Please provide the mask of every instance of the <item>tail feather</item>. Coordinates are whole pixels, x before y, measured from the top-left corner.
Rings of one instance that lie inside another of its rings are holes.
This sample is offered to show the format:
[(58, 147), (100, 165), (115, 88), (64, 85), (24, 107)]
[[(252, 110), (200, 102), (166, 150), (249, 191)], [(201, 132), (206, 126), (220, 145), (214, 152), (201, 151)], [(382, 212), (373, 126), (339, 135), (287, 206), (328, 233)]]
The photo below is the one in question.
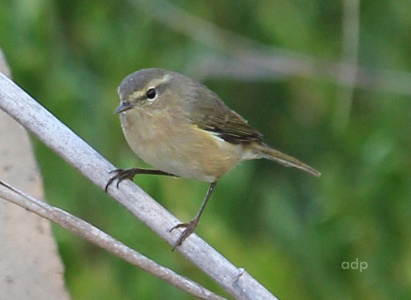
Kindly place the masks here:
[(274, 161), (283, 165), (287, 167), (294, 167), (300, 169), (309, 173), (317, 177), (321, 175), (321, 173), (313, 168), (295, 158), (285, 154), (281, 152), (271, 148), (264, 144), (259, 145), (254, 143), (253, 148), (261, 157)]

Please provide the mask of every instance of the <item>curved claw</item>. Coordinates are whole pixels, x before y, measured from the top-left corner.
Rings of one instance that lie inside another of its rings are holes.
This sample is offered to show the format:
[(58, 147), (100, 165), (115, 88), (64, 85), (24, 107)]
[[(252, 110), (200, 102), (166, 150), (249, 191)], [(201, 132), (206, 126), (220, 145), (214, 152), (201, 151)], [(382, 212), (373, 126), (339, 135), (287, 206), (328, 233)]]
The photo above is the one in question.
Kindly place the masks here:
[(186, 228), (182, 233), (174, 245), (172, 249), (173, 252), (177, 246), (181, 246), (185, 239), (192, 234), (197, 226), (198, 222), (198, 219), (196, 218), (187, 223), (184, 223), (178, 224), (170, 229), (169, 232), (173, 231), (174, 229), (181, 228)]
[(145, 169), (135, 168), (132, 168), (128, 169), (116, 169), (109, 172), (110, 173), (117, 173), (113, 177), (109, 179), (106, 185), (105, 190), (107, 193), (108, 187), (114, 182), (112, 181), (118, 180), (117, 185), (117, 189), (119, 186), (120, 182), (126, 179), (130, 179), (132, 181), (135, 175), (140, 174), (154, 175), (171, 176), (176, 176), (176, 175), (159, 170)]
[(116, 173), (114, 176), (109, 179), (107, 183), (105, 189), (106, 194), (107, 193), (109, 185), (110, 186), (116, 179), (117, 181), (116, 187), (119, 188), (119, 185), (123, 180), (128, 179), (133, 180), (133, 179), (136, 174), (136, 172), (132, 169), (116, 169), (109, 172), (110, 173)]

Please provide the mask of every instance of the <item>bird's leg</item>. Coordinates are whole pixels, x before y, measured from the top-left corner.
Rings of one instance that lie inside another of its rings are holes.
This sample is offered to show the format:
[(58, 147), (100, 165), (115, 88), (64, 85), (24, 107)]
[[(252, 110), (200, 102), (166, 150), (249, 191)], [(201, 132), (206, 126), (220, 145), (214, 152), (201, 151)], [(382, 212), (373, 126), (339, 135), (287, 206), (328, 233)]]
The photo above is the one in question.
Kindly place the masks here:
[(191, 222), (178, 224), (169, 230), (170, 232), (175, 229), (180, 228), (185, 228), (185, 229), (178, 239), (174, 245), (172, 250), (174, 251), (174, 249), (178, 246), (182, 245), (182, 244), (187, 237), (192, 233), (193, 233), (198, 223), (202, 213), (208, 201), (217, 182), (218, 181), (215, 181), (210, 184), (207, 193), (195, 218), (190, 221)]
[(107, 183), (105, 188), (105, 192), (107, 192), (109, 186), (116, 180), (117, 180), (117, 184), (116, 185), (118, 189), (120, 182), (126, 179), (130, 179), (132, 181), (135, 175), (139, 174), (158, 175), (171, 176), (175, 176), (175, 175), (165, 172), (158, 170), (152, 169), (130, 168), (128, 169), (116, 169), (109, 172), (111, 173), (115, 173), (115, 175), (109, 179)]

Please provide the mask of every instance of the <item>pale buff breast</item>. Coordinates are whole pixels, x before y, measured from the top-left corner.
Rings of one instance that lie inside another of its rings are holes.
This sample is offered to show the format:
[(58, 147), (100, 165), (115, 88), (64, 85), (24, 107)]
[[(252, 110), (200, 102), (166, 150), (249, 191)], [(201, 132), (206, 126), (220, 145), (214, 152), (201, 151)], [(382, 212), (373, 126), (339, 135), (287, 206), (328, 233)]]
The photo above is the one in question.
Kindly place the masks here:
[[(182, 122), (169, 114), (153, 112), (149, 115), (145, 112), (142, 112), (137, 109), (125, 112), (121, 114), (121, 120), (123, 131), (128, 142), (133, 151), (143, 160), (147, 163), (160, 170), (182, 177), (191, 178), (203, 181), (211, 182), (216, 180), (235, 166), (243, 158), (243, 146), (231, 144), (205, 131), (185, 122)], [(180, 126), (172, 125), (170, 124), (180, 124)]]

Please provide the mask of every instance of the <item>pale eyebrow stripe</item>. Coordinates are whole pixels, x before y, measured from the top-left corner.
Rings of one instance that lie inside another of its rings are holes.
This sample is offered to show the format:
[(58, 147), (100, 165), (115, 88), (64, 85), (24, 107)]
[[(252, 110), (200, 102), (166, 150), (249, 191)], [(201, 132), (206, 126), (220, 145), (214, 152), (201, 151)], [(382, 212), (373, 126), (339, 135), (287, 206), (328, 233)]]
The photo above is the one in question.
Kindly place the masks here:
[(166, 75), (159, 79), (154, 80), (150, 82), (149, 83), (149, 84), (142, 89), (137, 91), (134, 91), (130, 96), (135, 99), (142, 97), (145, 95), (147, 90), (151, 88), (155, 88), (161, 84), (166, 83), (167, 83), (171, 80), (171, 76), (170, 74), (166, 74)]

